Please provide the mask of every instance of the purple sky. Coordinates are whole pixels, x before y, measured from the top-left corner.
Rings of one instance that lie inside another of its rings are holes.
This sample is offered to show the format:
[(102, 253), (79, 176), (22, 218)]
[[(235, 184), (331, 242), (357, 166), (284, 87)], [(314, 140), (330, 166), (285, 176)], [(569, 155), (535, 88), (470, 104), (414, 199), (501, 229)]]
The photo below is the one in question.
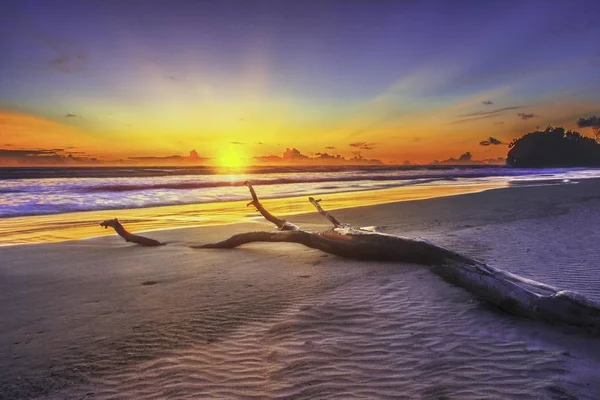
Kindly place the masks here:
[[(63, 1), (4, 0), (0, 6), (0, 109), (63, 121), (66, 113), (86, 117), (68, 122), (100, 136), (117, 128), (102, 116), (124, 111), (132, 115), (119, 121), (123, 126), (177, 104), (196, 101), (200, 93), (210, 92), (210, 101), (230, 105), (243, 98), (270, 104), (288, 100), (297, 113), (289, 113), (279, 132), (285, 142), (293, 145), (297, 127), (320, 137), (330, 135), (333, 144), (355, 140), (381, 142), (392, 137), (389, 127), (409, 124), (402, 116), (411, 113), (411, 124), (418, 124), (414, 117), (427, 118), (427, 111), (446, 116), (440, 126), (461, 120), (461, 115), (519, 106), (529, 109), (498, 111), (518, 124), (518, 111), (541, 116), (537, 124), (573, 122), (587, 112), (600, 110), (600, 1), (320, 1), (211, 1), (95, 0)], [(558, 116), (554, 111), (556, 98), (574, 106)], [(417, 136), (435, 140), (436, 133), (411, 125)], [(485, 93), (491, 94), (489, 107), (480, 105)], [(455, 130), (447, 130), (461, 142), (468, 140)], [(360, 113), (362, 118), (347, 125), (343, 123)], [(477, 99), (475, 107), (463, 106), (468, 99)], [(169, 85), (177, 85), (178, 89), (161, 90)], [(509, 136), (519, 128), (511, 125)], [(227, 140), (238, 140), (234, 132)]]

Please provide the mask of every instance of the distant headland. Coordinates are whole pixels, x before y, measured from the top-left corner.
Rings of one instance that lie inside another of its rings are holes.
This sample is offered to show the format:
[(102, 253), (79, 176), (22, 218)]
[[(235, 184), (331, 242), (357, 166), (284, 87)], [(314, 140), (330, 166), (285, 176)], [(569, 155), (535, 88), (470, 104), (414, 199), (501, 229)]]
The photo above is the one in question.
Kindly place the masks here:
[(598, 129), (600, 118), (594, 116), (586, 119), (581, 118), (578, 122), (578, 127), (585, 127), (592, 126), (596, 135), (596, 140), (583, 135), (576, 131), (566, 130), (562, 127), (556, 127), (548, 126), (546, 129), (528, 133), (518, 139), (513, 140), (509, 145), (509, 150), (506, 161), (508, 166), (526, 168), (565, 167), (600, 167), (600, 147)]

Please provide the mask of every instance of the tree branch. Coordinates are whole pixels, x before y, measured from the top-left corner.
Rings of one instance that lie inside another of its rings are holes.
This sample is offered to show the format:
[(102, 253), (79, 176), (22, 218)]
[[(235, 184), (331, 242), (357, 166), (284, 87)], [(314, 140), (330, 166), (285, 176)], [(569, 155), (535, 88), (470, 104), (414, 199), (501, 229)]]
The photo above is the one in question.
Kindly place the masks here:
[(256, 193), (250, 182), (248, 181), (244, 182), (244, 183), (249, 189), (253, 200), (246, 206), (254, 205), (258, 212), (268, 221), (276, 225), (278, 229), (282, 231), (293, 230), (299, 230), (299, 227), (289, 222), (284, 219), (281, 219), (273, 215), (264, 208), (260, 202)]
[(128, 232), (119, 221), (116, 217), (114, 219), (102, 221), (99, 225), (106, 229), (110, 227), (114, 228), (117, 234), (125, 239), (126, 242), (131, 242), (150, 247), (159, 246), (165, 245), (166, 244), (153, 239)]
[(344, 226), (344, 224), (340, 223), (335, 217), (323, 209), (319, 204), (321, 200), (317, 200), (312, 197), (309, 197), (309, 202), (316, 208), (318, 212), (326, 218), (337, 228)]

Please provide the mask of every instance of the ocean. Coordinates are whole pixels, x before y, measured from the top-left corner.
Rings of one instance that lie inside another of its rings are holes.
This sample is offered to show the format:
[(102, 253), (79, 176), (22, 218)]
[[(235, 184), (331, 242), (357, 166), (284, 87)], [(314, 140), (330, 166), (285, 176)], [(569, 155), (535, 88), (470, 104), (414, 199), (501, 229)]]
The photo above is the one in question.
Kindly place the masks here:
[(251, 181), (263, 199), (313, 195), (342, 192), (365, 191), (379, 189), (425, 185), (433, 186), (474, 185), (497, 183), (509, 185), (532, 185), (575, 181), (581, 179), (600, 177), (600, 169), (571, 168), (539, 169), (520, 169), (498, 166), (374, 166), (370, 167), (257, 167), (242, 173), (234, 171), (216, 171), (209, 167), (106, 167), (0, 168), (0, 218), (69, 213), (73, 212), (123, 209), (247, 200), (249, 196), (243, 182)]

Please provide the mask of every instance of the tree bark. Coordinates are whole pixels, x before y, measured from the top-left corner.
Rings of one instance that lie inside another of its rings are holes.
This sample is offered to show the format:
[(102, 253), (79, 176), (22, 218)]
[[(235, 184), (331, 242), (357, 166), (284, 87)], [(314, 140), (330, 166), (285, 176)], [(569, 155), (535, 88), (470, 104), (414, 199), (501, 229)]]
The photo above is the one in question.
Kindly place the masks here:
[(238, 234), (219, 242), (206, 244), (193, 247), (205, 249), (230, 249), (253, 242), (283, 242), (296, 243), (344, 258), (366, 260), (417, 263), (425, 266), (445, 280), (462, 288), (512, 314), (529, 318), (545, 320), (552, 323), (560, 323), (578, 327), (595, 335), (600, 335), (600, 305), (574, 292), (565, 291), (497, 269), (479, 261), (423, 240), (416, 240), (383, 233), (374, 232), (370, 229), (356, 229), (342, 223), (321, 207), (318, 200), (309, 199), (316, 209), (334, 225), (334, 229), (313, 233), (304, 231), (295, 225), (272, 215), (262, 207), (251, 184), (247, 183), (253, 198), (252, 202), (263, 216), (279, 228), (281, 232), (269, 232), (261, 231)]
[(321, 200), (316, 200), (312, 197), (307, 198), (312, 205), (316, 208), (318, 212), (326, 218), (333, 224), (335, 228), (338, 228), (344, 226), (343, 224), (338, 221), (335, 217), (323, 209), (319, 204)]
[(123, 226), (118, 220), (117, 217), (113, 219), (103, 221), (99, 224), (106, 229), (110, 227), (114, 228), (117, 234), (123, 238), (124, 238), (126, 242), (131, 242), (142, 245), (142, 246), (153, 247), (165, 245), (165, 243), (160, 242), (154, 239), (130, 233)]
[(279, 230), (283, 231), (292, 230), (299, 230), (299, 227), (289, 222), (284, 219), (281, 219), (273, 215), (264, 208), (258, 199), (257, 195), (249, 181), (243, 182), (249, 189), (252, 197), (252, 201), (246, 206), (254, 205), (257, 210), (267, 221), (271, 222), (277, 226)]

